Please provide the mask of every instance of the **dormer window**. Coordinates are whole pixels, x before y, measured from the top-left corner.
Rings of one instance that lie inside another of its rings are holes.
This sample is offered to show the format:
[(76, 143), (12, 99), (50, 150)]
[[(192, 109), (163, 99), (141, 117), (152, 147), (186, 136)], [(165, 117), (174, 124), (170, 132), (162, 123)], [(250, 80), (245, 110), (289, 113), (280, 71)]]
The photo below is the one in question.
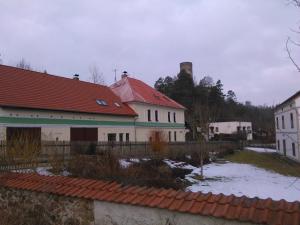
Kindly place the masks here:
[(102, 99), (97, 99), (96, 102), (98, 105), (107, 106), (108, 105), (106, 101)]

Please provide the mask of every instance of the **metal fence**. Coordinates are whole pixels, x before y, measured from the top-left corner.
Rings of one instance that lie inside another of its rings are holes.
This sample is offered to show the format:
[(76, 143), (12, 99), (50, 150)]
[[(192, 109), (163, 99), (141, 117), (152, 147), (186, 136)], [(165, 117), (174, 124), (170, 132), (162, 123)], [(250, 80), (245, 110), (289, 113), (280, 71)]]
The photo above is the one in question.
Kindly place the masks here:
[[(12, 154), (10, 148), (5, 141), (1, 141), (0, 144), (0, 170), (29, 169), (37, 166), (37, 164), (49, 163), (50, 160), (62, 160), (67, 162), (74, 154), (96, 155), (100, 154), (104, 151), (111, 151), (116, 156), (120, 158), (153, 158), (159, 155), (159, 156), (170, 157), (170, 158), (185, 154), (186, 155), (203, 152), (215, 154), (224, 152), (228, 150), (238, 149), (240, 147), (238, 143), (234, 142), (207, 142), (203, 143), (195, 142), (176, 142), (162, 143), (158, 146), (155, 146), (155, 143), (147, 142), (78, 142), (56, 141), (42, 141), (39, 146), (39, 149), (34, 150), (26, 148), (22, 149), (22, 147)], [(18, 154), (23, 152), (21, 151), (28, 151), (28, 154)]]

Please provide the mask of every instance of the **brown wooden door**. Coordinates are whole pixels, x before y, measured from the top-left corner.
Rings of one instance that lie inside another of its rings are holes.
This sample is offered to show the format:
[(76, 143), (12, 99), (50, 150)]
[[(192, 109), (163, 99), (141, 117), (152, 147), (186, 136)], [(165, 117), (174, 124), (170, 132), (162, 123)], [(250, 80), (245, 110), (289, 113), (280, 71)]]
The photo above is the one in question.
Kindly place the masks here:
[(98, 140), (98, 128), (71, 128), (71, 141), (89, 142), (97, 142)]

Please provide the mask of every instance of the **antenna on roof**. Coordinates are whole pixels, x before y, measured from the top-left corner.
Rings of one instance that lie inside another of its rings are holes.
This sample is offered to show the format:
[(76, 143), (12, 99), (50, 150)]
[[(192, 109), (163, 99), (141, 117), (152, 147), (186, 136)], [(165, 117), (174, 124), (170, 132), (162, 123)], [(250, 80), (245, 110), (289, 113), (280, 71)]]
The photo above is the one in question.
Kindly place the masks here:
[(117, 69), (115, 69), (113, 70), (115, 74), (114, 80), (116, 83), (117, 79), (117, 74), (116, 76)]

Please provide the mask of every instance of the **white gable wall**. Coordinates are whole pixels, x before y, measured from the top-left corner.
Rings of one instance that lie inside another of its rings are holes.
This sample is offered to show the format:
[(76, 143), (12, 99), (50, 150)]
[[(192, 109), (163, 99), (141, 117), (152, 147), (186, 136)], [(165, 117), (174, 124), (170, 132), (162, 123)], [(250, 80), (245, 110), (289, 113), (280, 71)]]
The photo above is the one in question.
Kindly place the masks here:
[[(276, 148), (279, 153), (285, 155), (290, 158), (294, 160), (300, 161), (300, 141), (299, 143), (300, 137), (299, 125), (300, 117), (300, 97), (296, 97), (298, 98), (293, 99), (285, 104), (281, 107), (277, 108), (274, 114), (275, 118), (276, 138)], [(293, 127), (292, 124), (291, 115), (293, 115)], [(295, 146), (295, 150), (293, 152), (293, 145)], [(285, 122), (283, 127), (282, 119)], [(285, 147), (283, 146), (285, 141)], [(278, 124), (277, 122), (278, 119)]]
[[(130, 102), (129, 105), (138, 115), (136, 119), (136, 135), (137, 141), (149, 141), (150, 136), (153, 132), (158, 131), (162, 132), (167, 142), (169, 139), (169, 134), (170, 132), (171, 142), (185, 142), (185, 135), (187, 131), (184, 126), (185, 122), (184, 113), (184, 109), (180, 109), (162, 106), (156, 105), (147, 104), (135, 102)], [(151, 113), (151, 121), (148, 121), (148, 109)], [(156, 109), (158, 112), (158, 121), (155, 120), (155, 113)], [(168, 112), (170, 112), (170, 123), (168, 120)], [(174, 122), (174, 112), (176, 116), (176, 122)], [(174, 139), (176, 135), (176, 140)]]

